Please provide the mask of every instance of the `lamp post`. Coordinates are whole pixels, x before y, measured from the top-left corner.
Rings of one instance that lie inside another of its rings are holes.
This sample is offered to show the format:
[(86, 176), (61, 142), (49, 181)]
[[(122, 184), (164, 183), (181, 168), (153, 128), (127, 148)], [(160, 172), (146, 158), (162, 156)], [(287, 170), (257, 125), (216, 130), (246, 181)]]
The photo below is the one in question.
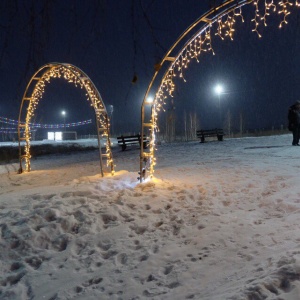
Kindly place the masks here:
[(221, 95), (223, 92), (223, 86), (219, 84), (217, 86), (216, 84), (215, 91), (218, 96), (219, 106), (219, 125), (221, 129), (222, 126), (222, 120), (221, 105)]
[(66, 112), (64, 111), (62, 111), (62, 113), (64, 120), (64, 133), (66, 130), (66, 121), (65, 123), (66, 119)]
[(154, 100), (155, 99), (151, 96), (149, 96), (146, 100), (147, 105), (148, 104), (152, 104)]

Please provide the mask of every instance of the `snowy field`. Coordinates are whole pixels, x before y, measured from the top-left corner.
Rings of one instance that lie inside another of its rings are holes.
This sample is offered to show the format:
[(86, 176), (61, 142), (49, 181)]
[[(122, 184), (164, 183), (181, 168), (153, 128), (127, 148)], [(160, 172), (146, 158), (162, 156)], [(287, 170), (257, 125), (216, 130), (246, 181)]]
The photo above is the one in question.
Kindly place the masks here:
[(0, 165), (0, 299), (32, 299), (36, 300), (79, 299), (165, 299), (238, 300), (283, 299), (296, 300), (300, 298), (300, 147), (291, 146), (292, 135), (255, 138), (226, 139), (222, 142), (164, 144), (158, 147), (155, 179), (141, 184), (137, 181), (139, 164), (139, 149), (133, 147), (124, 152), (115, 146), (113, 152), (117, 171), (115, 176), (100, 177), (98, 152), (94, 151), (60, 155), (42, 156), (32, 160), (32, 172), (20, 175), (15, 174), (19, 164)]

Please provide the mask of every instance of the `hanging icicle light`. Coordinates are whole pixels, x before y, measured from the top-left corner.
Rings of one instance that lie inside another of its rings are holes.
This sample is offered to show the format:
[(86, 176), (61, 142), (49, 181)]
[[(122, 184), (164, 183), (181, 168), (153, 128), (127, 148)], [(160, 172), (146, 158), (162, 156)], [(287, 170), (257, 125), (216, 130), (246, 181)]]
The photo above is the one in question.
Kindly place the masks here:
[[(205, 17), (202, 21), (208, 23), (187, 42), (173, 61), (163, 77), (154, 99), (152, 112), (150, 134), (151, 141), (150, 142), (149, 152), (144, 152), (142, 156), (144, 160), (149, 160), (150, 177), (153, 175), (155, 162), (154, 152), (155, 148), (155, 131), (158, 131), (157, 119), (159, 111), (164, 110), (164, 106), (168, 97), (172, 98), (175, 87), (174, 78), (179, 77), (185, 82), (184, 72), (188, 67), (192, 60), (200, 61), (199, 57), (202, 52), (210, 52), (215, 55), (212, 44), (212, 36), (217, 36), (223, 40), (228, 38), (232, 41), (235, 32), (235, 28), (238, 18), (241, 22), (245, 22), (242, 12), (242, 7), (247, 4), (253, 4), (254, 10), (254, 16), (251, 20), (253, 27), (252, 31), (256, 33), (259, 38), (263, 37), (259, 31), (261, 23), (267, 27), (267, 17), (277, 12), (282, 16), (279, 26), (279, 28), (288, 23), (287, 18), (290, 13), (293, 6), (300, 7), (300, 1), (282, 0), (278, 1), (270, 0), (250, 0), (248, 1), (241, 1), (234, 7), (220, 14), (209, 20)], [(150, 86), (153, 85), (151, 81)]]

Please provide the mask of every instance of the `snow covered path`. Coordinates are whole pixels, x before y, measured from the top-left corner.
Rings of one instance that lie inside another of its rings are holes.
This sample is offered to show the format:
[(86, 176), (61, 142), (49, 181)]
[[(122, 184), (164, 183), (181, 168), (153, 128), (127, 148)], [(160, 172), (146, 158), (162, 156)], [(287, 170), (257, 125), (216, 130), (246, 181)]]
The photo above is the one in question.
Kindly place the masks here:
[(204, 299), (300, 299), (300, 232), (299, 228), (300, 206), (300, 147), (291, 147), (291, 135), (269, 137), (233, 139), (222, 142), (164, 144), (158, 147), (155, 178), (151, 181), (141, 184), (137, 181), (139, 162), (139, 151), (136, 147), (122, 153), (117, 147), (113, 150), (117, 171), (116, 175), (103, 178), (99, 175), (98, 151), (65, 155), (44, 156), (32, 161), (32, 172), (20, 175), (14, 173), (17, 168), (14, 164), (0, 166), (0, 299)]

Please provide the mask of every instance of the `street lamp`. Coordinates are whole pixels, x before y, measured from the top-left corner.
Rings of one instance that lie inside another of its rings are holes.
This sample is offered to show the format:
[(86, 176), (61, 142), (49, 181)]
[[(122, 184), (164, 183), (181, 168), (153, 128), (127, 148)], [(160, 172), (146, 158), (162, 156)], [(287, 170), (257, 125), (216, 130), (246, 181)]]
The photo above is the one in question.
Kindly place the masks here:
[(64, 111), (62, 111), (62, 113), (64, 120), (64, 133), (66, 130), (66, 125), (65, 121), (66, 119), (66, 112)]
[(222, 127), (222, 123), (221, 108), (221, 103), (220, 98), (221, 100), (221, 95), (223, 92), (223, 86), (219, 84), (215, 87), (215, 91), (218, 96), (219, 104), (219, 122), (220, 127)]
[(109, 108), (108, 110), (109, 116), (111, 127), (111, 136), (113, 133), (113, 122), (112, 118), (114, 109), (113, 105), (109, 105), (108, 108)]
[(151, 96), (148, 96), (147, 100), (146, 98), (146, 103), (148, 104), (152, 104), (154, 100), (155, 99)]

